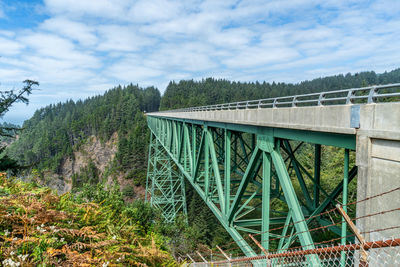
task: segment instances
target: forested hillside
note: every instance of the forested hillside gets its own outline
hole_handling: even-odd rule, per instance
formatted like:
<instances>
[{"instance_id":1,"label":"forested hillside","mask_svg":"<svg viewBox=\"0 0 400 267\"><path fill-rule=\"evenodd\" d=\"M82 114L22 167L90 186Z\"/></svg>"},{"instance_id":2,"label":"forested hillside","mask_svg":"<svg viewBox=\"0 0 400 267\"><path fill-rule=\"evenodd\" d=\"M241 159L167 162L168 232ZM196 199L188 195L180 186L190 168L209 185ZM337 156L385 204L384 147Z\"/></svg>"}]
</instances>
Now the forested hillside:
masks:
<instances>
[{"instance_id":1,"label":"forested hillside","mask_svg":"<svg viewBox=\"0 0 400 267\"><path fill-rule=\"evenodd\" d=\"M400 82L400 68L392 71L379 74L372 72L362 72L354 74L339 75L315 79L310 81L304 81L297 84L285 83L274 83L260 82L250 83L234 82L226 80L217 80L212 78L208 78L201 81L186 80L178 82L170 82L161 100L160 110L216 104L239 101L295 95L359 87L370 85L394 83Z\"/></svg>"},{"instance_id":2,"label":"forested hillside","mask_svg":"<svg viewBox=\"0 0 400 267\"><path fill-rule=\"evenodd\" d=\"M137 177L137 183L142 183L145 176L147 131L145 125L144 111L158 111L160 100L160 92L152 86L144 89L131 84L125 87L119 86L108 91L103 95L76 102L72 101L50 105L35 112L34 116L23 124L24 130L16 142L9 147L8 153L22 165L37 169L44 179L46 173L61 175L68 173L73 183L69 188L88 182L94 184L100 182L100 177L106 171L110 173L123 172L126 176ZM111 150L116 150L115 156L107 152ZM62 176L60 180L68 178ZM108 145L105 144L112 139Z\"/></svg>"},{"instance_id":3,"label":"forested hillside","mask_svg":"<svg viewBox=\"0 0 400 267\"><path fill-rule=\"evenodd\" d=\"M0 129L2 129L4 135L0 136L0 147L6 146L10 144L16 140L12 137L14 134L14 129L18 128L18 126L14 124L5 122L1 123L0 124Z\"/></svg>"}]
</instances>

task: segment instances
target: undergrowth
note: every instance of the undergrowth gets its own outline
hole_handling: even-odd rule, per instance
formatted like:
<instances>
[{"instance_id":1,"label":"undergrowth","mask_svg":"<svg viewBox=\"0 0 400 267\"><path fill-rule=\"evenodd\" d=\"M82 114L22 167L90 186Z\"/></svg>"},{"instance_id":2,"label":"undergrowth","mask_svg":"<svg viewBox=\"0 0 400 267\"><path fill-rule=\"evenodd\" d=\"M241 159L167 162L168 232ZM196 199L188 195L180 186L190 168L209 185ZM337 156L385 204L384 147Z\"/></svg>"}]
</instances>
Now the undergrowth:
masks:
<instances>
[{"instance_id":1,"label":"undergrowth","mask_svg":"<svg viewBox=\"0 0 400 267\"><path fill-rule=\"evenodd\" d=\"M0 262L5 266L177 266L176 262L166 250L164 246L166 242L162 236L151 231L152 214L150 208L144 203L138 203L126 206L122 205L120 198L113 193L95 187L87 188L78 198L69 193L59 196L50 189L36 184L23 182L14 178L7 178L5 173L0 173Z\"/></svg>"}]
</instances>

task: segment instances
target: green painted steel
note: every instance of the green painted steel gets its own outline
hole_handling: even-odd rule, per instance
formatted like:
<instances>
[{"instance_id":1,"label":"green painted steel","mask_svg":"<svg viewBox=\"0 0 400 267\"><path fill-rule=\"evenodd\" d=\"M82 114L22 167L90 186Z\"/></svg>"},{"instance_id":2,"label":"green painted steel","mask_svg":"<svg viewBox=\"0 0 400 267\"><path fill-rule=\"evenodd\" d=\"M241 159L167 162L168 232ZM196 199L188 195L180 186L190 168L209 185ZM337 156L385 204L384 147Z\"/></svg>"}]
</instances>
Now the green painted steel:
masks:
<instances>
[{"instance_id":1,"label":"green painted steel","mask_svg":"<svg viewBox=\"0 0 400 267\"><path fill-rule=\"evenodd\" d=\"M351 135L330 134L325 132L314 132L202 121L186 120L151 115L146 117L151 133L149 155L148 185L146 191L150 196L150 202L164 211L166 220L172 222L181 210L186 213L183 176L200 196L246 256L257 256L260 250L252 243L248 243L245 237L248 233L253 233L263 246L268 250L275 249L283 251L298 243L305 249L314 248L314 242L309 229L309 223L326 225L327 219L323 215L317 216L333 204L357 173L355 167L349 172L345 165L345 179L330 193L321 186L321 145L329 145L346 149L348 158L348 151L355 148L355 137ZM305 143L315 144L313 161L307 168L301 164L296 155ZM319 258L315 255L310 255L306 258L312 266L319 266ZM277 210L272 207L277 201L284 210ZM340 235L340 228L329 227L331 231ZM271 231L272 225L279 226L280 232ZM347 199L347 190L343 194Z\"/></svg>"},{"instance_id":2,"label":"green painted steel","mask_svg":"<svg viewBox=\"0 0 400 267\"><path fill-rule=\"evenodd\" d=\"M262 217L261 221L262 225L261 230L261 244L268 252L269 246L269 239L270 217L270 203L271 171L271 157L267 152L263 152L263 173L262 206Z\"/></svg>"},{"instance_id":3,"label":"green painted steel","mask_svg":"<svg viewBox=\"0 0 400 267\"><path fill-rule=\"evenodd\" d=\"M174 168L172 160L163 148L161 147L159 141L158 143L151 133L150 138L149 151L148 170L147 174L145 199L147 200L149 195L151 205L162 211L162 215L166 222L170 223L174 221L179 212L185 215L187 214L184 182L183 175Z\"/></svg>"},{"instance_id":4,"label":"green painted steel","mask_svg":"<svg viewBox=\"0 0 400 267\"><path fill-rule=\"evenodd\" d=\"M319 205L320 193L320 175L321 155L321 145L317 144L315 145L314 162L314 185L313 189L314 199L313 205L314 209Z\"/></svg>"},{"instance_id":5,"label":"green painted steel","mask_svg":"<svg viewBox=\"0 0 400 267\"><path fill-rule=\"evenodd\" d=\"M344 212L347 212L348 190L348 183L349 177L348 173L349 167L349 150L347 149L345 150L344 161L344 171L343 186L343 190L342 203ZM347 228L347 224L345 218L342 218L341 239L341 245L345 245L346 243ZM341 256L341 266L346 266L346 253L342 251Z\"/></svg>"},{"instance_id":6,"label":"green painted steel","mask_svg":"<svg viewBox=\"0 0 400 267\"><path fill-rule=\"evenodd\" d=\"M272 133L274 137L286 139L290 140L303 141L309 143L346 148L354 150L356 143L356 136L351 134L345 134L324 132L320 132L303 130L279 128L275 128L260 126L237 124L218 122L197 120L176 118L171 117L157 116L156 114L152 114L151 117L156 118L172 120L197 125L207 126L216 128L227 129L231 131L246 132L246 133L259 134L263 135L265 132L269 132L273 131Z\"/></svg>"}]
</instances>

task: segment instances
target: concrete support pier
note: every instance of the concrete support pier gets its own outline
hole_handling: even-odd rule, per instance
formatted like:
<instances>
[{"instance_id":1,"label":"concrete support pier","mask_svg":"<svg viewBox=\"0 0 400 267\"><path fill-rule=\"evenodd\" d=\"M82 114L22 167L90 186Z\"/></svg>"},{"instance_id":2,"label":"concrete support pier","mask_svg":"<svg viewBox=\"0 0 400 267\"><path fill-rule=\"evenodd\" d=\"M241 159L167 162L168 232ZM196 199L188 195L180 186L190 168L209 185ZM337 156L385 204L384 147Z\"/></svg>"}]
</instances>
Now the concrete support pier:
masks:
<instances>
[{"instance_id":1,"label":"concrete support pier","mask_svg":"<svg viewBox=\"0 0 400 267\"><path fill-rule=\"evenodd\" d=\"M356 165L358 166L357 189L357 199L360 200L364 199L393 190L400 187L400 103L385 103L383 104L374 104L362 105L360 111L360 127L357 131L356 152ZM398 226L400 221L400 209L382 214L361 219L356 222L361 232L368 232L364 235L367 241L373 241L398 237L400 232L400 228L378 231L374 230L384 229ZM400 206L400 190L396 190L392 192L357 204L357 217L373 214L399 208ZM368 234L371 230L372 234Z\"/></svg>"}]
</instances>

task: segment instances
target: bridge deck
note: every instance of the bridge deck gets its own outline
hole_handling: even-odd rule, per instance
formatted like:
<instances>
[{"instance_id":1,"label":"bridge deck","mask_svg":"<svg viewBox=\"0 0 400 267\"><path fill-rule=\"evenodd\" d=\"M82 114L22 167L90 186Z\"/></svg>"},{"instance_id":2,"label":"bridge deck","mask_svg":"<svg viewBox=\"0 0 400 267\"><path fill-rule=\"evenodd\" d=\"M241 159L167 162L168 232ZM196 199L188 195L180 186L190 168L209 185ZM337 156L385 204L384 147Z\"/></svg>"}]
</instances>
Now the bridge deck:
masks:
<instances>
[{"instance_id":1,"label":"bridge deck","mask_svg":"<svg viewBox=\"0 0 400 267\"><path fill-rule=\"evenodd\" d=\"M324 106L260 109L214 110L216 111L168 112L162 112L148 113L149 116L166 117L178 119L195 120L225 123L260 126L280 128L346 134L355 135L358 133L374 137L374 136L385 139L400 140L400 103L381 103L377 104L351 105ZM359 125L350 125L352 116L355 124L359 121Z\"/></svg>"}]
</instances>

